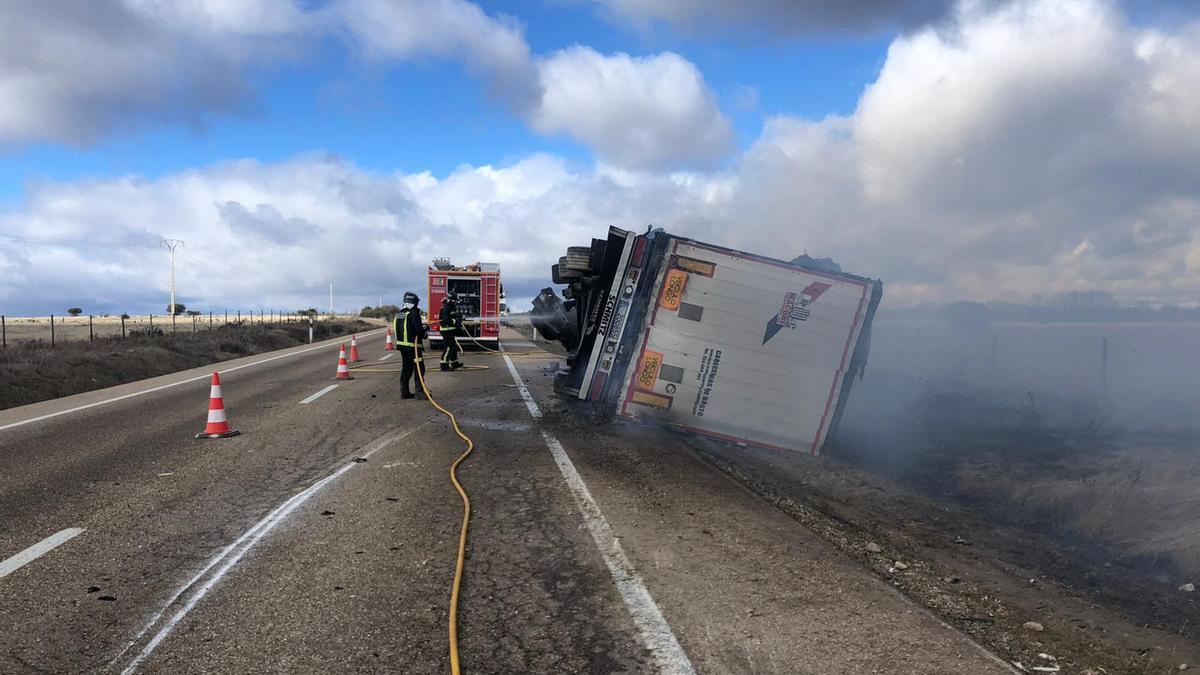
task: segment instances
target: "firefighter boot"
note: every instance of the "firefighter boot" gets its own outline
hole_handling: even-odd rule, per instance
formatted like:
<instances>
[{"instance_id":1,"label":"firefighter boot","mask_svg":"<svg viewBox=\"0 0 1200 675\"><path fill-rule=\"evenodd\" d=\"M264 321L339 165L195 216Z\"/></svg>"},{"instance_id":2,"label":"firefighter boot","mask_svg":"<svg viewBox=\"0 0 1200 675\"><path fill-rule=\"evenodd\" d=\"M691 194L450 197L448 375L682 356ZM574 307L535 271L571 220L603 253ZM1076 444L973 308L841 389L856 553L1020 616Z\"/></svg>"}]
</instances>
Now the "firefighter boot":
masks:
<instances>
[{"instance_id":1,"label":"firefighter boot","mask_svg":"<svg viewBox=\"0 0 1200 675\"><path fill-rule=\"evenodd\" d=\"M450 368L448 369L455 370L459 369L463 367L462 363L458 361L455 361L450 364Z\"/></svg>"},{"instance_id":2,"label":"firefighter boot","mask_svg":"<svg viewBox=\"0 0 1200 675\"><path fill-rule=\"evenodd\" d=\"M412 392L404 389L401 393L401 399L412 399L416 397Z\"/></svg>"},{"instance_id":3,"label":"firefighter boot","mask_svg":"<svg viewBox=\"0 0 1200 675\"><path fill-rule=\"evenodd\" d=\"M440 371L447 372L445 371L450 371L452 368L450 364L446 363L441 363L440 366Z\"/></svg>"}]
</instances>

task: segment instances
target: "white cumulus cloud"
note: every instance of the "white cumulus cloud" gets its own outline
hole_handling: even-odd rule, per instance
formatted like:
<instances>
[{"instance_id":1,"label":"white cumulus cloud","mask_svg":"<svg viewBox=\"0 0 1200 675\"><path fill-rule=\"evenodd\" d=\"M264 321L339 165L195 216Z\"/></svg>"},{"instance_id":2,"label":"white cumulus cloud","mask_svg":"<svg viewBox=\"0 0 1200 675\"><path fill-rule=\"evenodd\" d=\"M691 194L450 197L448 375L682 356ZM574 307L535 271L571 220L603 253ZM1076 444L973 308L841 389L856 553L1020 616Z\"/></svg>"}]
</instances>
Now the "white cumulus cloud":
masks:
<instances>
[{"instance_id":1,"label":"white cumulus cloud","mask_svg":"<svg viewBox=\"0 0 1200 675\"><path fill-rule=\"evenodd\" d=\"M666 52L647 57L635 57L622 53L606 56L586 47L578 46L554 53L539 64L544 91L540 105L531 117L534 128L543 133L565 133L586 143L602 160L637 168L660 168L677 166L713 164L726 156L734 143L729 122L716 106L716 98L695 65L674 53Z\"/></svg>"},{"instance_id":2,"label":"white cumulus cloud","mask_svg":"<svg viewBox=\"0 0 1200 675\"><path fill-rule=\"evenodd\" d=\"M538 76L520 25L511 17L491 17L476 4L462 0L336 0L322 12L322 18L333 26L369 61L384 62L430 56L460 60L474 71L487 77L493 93L509 101L519 109L536 103L539 88Z\"/></svg>"},{"instance_id":3,"label":"white cumulus cloud","mask_svg":"<svg viewBox=\"0 0 1200 675\"><path fill-rule=\"evenodd\" d=\"M365 304L419 286L423 268L434 256L501 262L514 298L527 298L549 279L548 269L566 246L585 244L612 224L638 230L649 223L706 241L785 258L798 254L831 255L851 272L883 278L887 303L976 299L1023 299L1067 290L1104 289L1124 300L1194 305L1200 294L1200 107L1194 82L1200 57L1200 23L1150 29L1134 26L1113 6L1098 0L1023 0L1002 7L965 9L949 25L915 32L894 40L884 65L852 114L817 121L782 115L769 120L759 138L724 168L682 171L645 168L643 148L610 151L618 162L585 169L553 156L537 155L504 166L463 166L449 175L373 173L339 159L314 155L279 163L227 162L150 180L137 178L40 184L30 188L23 201L0 215L0 232L16 237L134 241L165 235L188 240L179 276L183 302L206 307L222 303L318 304L330 277L352 303ZM0 306L38 312L97 303L165 304L166 268L149 265L144 251L16 244L0 248ZM598 122L568 129L601 147L609 127ZM583 53L582 60L603 74L611 57Z\"/></svg>"},{"instance_id":4,"label":"white cumulus cloud","mask_svg":"<svg viewBox=\"0 0 1200 675\"><path fill-rule=\"evenodd\" d=\"M826 0L741 0L735 3L724 0L595 0L609 13L642 29L660 22L690 32L705 34L738 31L771 34L812 34L824 31L860 32L892 27L906 28L939 21L947 16L957 4L955 0L841 0L834 2Z\"/></svg>"},{"instance_id":5,"label":"white cumulus cloud","mask_svg":"<svg viewBox=\"0 0 1200 675\"><path fill-rule=\"evenodd\" d=\"M641 58L622 54L603 55L581 46L538 58L532 55L521 25L512 17L489 15L477 4L463 0L334 0L315 9L297 0L98 0L82 4L57 0L11 0L0 23L0 150L40 141L87 145L115 133L125 133L157 124L205 125L212 117L251 110L258 94L250 83L251 73L319 48L322 39L333 35L363 62L384 67L424 57L456 60L483 79L491 94L541 133L567 135L592 149L601 160L634 167L699 166L716 163L732 149L732 133L701 73L688 60L668 52Z\"/></svg>"}]
</instances>

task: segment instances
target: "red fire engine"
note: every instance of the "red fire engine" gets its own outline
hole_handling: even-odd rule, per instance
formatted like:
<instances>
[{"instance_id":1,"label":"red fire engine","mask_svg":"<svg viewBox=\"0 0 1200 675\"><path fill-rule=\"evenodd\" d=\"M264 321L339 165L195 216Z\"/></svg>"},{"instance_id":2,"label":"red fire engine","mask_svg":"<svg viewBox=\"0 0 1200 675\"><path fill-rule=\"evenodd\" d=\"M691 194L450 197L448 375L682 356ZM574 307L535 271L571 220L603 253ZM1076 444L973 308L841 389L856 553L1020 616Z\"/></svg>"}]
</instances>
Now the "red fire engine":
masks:
<instances>
[{"instance_id":1,"label":"red fire engine","mask_svg":"<svg viewBox=\"0 0 1200 675\"><path fill-rule=\"evenodd\" d=\"M446 291L452 291L457 296L465 331L471 337L459 336L460 344L465 348L469 348L474 340L491 348L498 343L501 308L504 293L498 264L481 262L459 267L452 265L448 258L436 258L428 269L428 304L430 336L431 345L441 346L441 338L438 317Z\"/></svg>"}]
</instances>

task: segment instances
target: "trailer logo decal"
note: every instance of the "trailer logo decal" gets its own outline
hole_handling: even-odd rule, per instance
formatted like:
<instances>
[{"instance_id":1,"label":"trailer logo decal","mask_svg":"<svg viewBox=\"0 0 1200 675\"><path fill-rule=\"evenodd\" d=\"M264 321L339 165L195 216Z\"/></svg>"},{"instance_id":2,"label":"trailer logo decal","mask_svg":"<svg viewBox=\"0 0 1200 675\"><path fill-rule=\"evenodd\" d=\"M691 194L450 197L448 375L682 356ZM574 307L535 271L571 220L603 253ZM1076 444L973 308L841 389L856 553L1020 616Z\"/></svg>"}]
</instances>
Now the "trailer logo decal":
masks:
<instances>
[{"instance_id":1,"label":"trailer logo decal","mask_svg":"<svg viewBox=\"0 0 1200 675\"><path fill-rule=\"evenodd\" d=\"M606 302L602 305L596 302L592 307L589 313L586 334L603 333L605 328L605 322L611 317L610 313L615 303L615 297L609 294Z\"/></svg>"},{"instance_id":2,"label":"trailer logo decal","mask_svg":"<svg viewBox=\"0 0 1200 675\"><path fill-rule=\"evenodd\" d=\"M682 296L687 279L687 273L679 269L672 269L668 271L664 284L660 304L664 308L672 311L677 310L681 302Z\"/></svg>"},{"instance_id":3,"label":"trailer logo decal","mask_svg":"<svg viewBox=\"0 0 1200 675\"><path fill-rule=\"evenodd\" d=\"M812 282L802 291L798 294L790 291L785 294L779 313L767 323L762 343L764 345L785 327L795 329L799 322L806 321L810 315L809 306L831 288L830 284L819 282Z\"/></svg>"},{"instance_id":4,"label":"trailer logo decal","mask_svg":"<svg viewBox=\"0 0 1200 675\"><path fill-rule=\"evenodd\" d=\"M608 334L610 324L612 320L617 298L613 294L609 294L599 326L597 333Z\"/></svg>"},{"instance_id":5,"label":"trailer logo decal","mask_svg":"<svg viewBox=\"0 0 1200 675\"><path fill-rule=\"evenodd\" d=\"M644 389L652 390L658 378L663 362L663 354L651 351L646 351L643 355L636 379L637 385Z\"/></svg>"},{"instance_id":6,"label":"trailer logo decal","mask_svg":"<svg viewBox=\"0 0 1200 675\"><path fill-rule=\"evenodd\" d=\"M696 417L703 417L713 391L722 356L722 350L711 348L705 348L696 378L698 389L692 412Z\"/></svg>"}]
</instances>

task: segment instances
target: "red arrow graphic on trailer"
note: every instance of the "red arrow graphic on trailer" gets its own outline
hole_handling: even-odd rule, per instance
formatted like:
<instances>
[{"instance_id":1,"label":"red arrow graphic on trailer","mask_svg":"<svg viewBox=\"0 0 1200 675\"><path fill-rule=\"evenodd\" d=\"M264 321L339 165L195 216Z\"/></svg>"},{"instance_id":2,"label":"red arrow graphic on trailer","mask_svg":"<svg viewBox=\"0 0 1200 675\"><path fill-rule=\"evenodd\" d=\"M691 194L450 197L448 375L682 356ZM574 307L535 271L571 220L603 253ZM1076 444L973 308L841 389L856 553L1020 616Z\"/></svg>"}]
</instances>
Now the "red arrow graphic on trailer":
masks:
<instances>
[{"instance_id":1,"label":"red arrow graphic on trailer","mask_svg":"<svg viewBox=\"0 0 1200 675\"><path fill-rule=\"evenodd\" d=\"M831 288L830 284L819 282L811 282L799 295L790 291L786 293L780 311L767 324L763 339L764 345L785 327L795 328L798 322L807 320L810 313L809 306L819 298L826 291Z\"/></svg>"}]
</instances>

